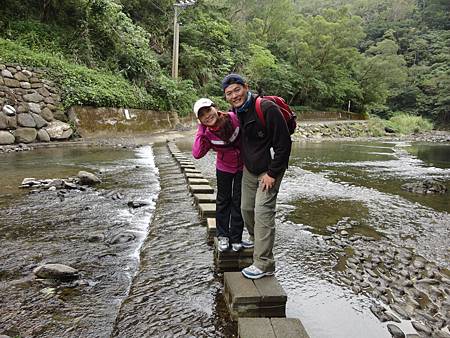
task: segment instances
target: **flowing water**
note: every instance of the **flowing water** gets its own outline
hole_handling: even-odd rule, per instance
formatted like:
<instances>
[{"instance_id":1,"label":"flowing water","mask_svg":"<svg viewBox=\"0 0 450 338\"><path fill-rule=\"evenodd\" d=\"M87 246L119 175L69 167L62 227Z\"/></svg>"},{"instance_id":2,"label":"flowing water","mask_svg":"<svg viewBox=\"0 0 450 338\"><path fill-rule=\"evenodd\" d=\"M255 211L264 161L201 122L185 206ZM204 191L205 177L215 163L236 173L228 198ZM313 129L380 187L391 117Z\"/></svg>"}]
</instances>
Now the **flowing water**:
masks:
<instances>
[{"instance_id":1,"label":"flowing water","mask_svg":"<svg viewBox=\"0 0 450 338\"><path fill-rule=\"evenodd\" d=\"M222 295L222 276L214 272L212 247L206 241L206 232L186 188L186 183L164 144L133 149L117 148L61 148L2 155L0 168L0 332L11 336L38 337L229 337L238 335L236 325L230 321ZM419 195L400 189L402 184L430 178L440 179L450 189L450 145L370 142L309 142L294 144L289 168L281 187L277 209L277 230L275 250L277 265L276 276L288 295L287 316L300 318L311 337L391 337L386 328L370 311L369 306L383 303L370 287L359 292L345 283L349 278L345 260L357 251L382 252L409 250L446 275L449 267L450 195ZM103 183L86 191L70 190L63 196L56 191L31 192L18 188L23 178L62 178L76 175L80 169L98 173ZM79 269L82 277L77 283L57 283L33 278L32 268L44 263L63 263ZM209 154L195 164L215 184L214 156ZM333 236L333 227L344 227L353 241ZM398 325L407 333L415 332L409 321L403 320ZM189 154L191 139L178 142L179 148ZM423 299L424 312L441 299ZM128 208L128 201L144 201L142 208ZM128 240L116 242L112 239L122 235Z\"/></svg>"}]
</instances>

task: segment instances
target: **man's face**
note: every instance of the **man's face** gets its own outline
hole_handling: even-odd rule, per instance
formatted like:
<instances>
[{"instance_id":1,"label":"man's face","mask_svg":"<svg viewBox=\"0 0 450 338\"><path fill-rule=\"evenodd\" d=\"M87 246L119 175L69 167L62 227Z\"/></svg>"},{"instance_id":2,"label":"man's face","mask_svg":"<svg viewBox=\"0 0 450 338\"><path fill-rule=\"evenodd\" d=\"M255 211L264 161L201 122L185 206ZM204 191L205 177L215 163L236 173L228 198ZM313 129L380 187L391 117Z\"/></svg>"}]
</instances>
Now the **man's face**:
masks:
<instances>
[{"instance_id":1,"label":"man's face","mask_svg":"<svg viewBox=\"0 0 450 338\"><path fill-rule=\"evenodd\" d=\"M239 84L231 84L226 88L224 92L226 100L235 108L238 108L242 106L246 101L247 100L248 86L247 84L243 85Z\"/></svg>"}]
</instances>

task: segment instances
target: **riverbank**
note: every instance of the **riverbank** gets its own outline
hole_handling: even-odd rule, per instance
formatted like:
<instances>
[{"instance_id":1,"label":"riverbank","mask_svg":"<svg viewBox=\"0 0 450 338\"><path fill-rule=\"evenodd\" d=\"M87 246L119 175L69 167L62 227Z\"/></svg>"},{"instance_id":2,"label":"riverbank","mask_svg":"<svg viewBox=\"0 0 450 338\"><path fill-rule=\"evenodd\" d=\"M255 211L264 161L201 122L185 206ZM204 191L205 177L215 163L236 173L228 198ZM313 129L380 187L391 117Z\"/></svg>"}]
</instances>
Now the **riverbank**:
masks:
<instances>
[{"instance_id":1,"label":"riverbank","mask_svg":"<svg viewBox=\"0 0 450 338\"><path fill-rule=\"evenodd\" d=\"M300 123L292 137L293 142L318 142L330 140L341 141L398 141L421 142L450 143L450 131L441 131L435 130L422 133L416 133L408 135L401 135L393 133L386 133L382 136L373 136L368 130L367 121L339 121L313 122L309 121ZM27 151L34 149L64 147L87 146L102 146L131 147L156 143L183 138L193 138L195 134L196 128L186 128L182 130L170 130L157 132L149 134L140 133L117 136L109 134L93 135L75 140L45 143L40 143L4 145L0 145L0 154L5 153Z\"/></svg>"}]
</instances>

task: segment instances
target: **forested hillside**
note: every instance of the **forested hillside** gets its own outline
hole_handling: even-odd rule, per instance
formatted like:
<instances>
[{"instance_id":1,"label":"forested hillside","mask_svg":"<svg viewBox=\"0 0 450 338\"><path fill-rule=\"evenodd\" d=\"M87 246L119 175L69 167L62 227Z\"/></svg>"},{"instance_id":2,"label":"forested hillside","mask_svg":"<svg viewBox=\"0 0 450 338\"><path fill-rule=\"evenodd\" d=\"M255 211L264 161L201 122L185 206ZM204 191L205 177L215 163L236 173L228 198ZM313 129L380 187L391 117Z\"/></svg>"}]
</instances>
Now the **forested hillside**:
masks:
<instances>
[{"instance_id":1,"label":"forested hillside","mask_svg":"<svg viewBox=\"0 0 450 338\"><path fill-rule=\"evenodd\" d=\"M293 105L308 109L347 109L350 100L352 111L368 113L386 117L400 111L448 122L450 117L450 2L446 0L316 0L200 0L180 13L180 81L170 79L171 70L174 2L166 0L2 0L0 11L0 60L49 67L64 91L63 98L65 105L80 104L124 106L187 112L198 95L221 97L220 79L231 71L243 73L250 81L253 88L264 92L283 96Z\"/></svg>"}]
</instances>

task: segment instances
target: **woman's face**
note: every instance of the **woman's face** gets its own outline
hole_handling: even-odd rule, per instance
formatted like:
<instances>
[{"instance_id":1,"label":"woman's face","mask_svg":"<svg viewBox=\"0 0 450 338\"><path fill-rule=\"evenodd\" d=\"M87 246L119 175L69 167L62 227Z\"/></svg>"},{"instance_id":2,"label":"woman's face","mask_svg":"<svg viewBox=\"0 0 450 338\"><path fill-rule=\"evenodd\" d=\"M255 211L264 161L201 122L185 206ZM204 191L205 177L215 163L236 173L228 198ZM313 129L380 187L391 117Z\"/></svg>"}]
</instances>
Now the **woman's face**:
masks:
<instances>
[{"instance_id":1,"label":"woman's face","mask_svg":"<svg viewBox=\"0 0 450 338\"><path fill-rule=\"evenodd\" d=\"M213 106L209 107L206 107L201 109L199 116L199 119L202 124L208 127L212 127L217 123L218 119L218 113L217 109Z\"/></svg>"}]
</instances>

